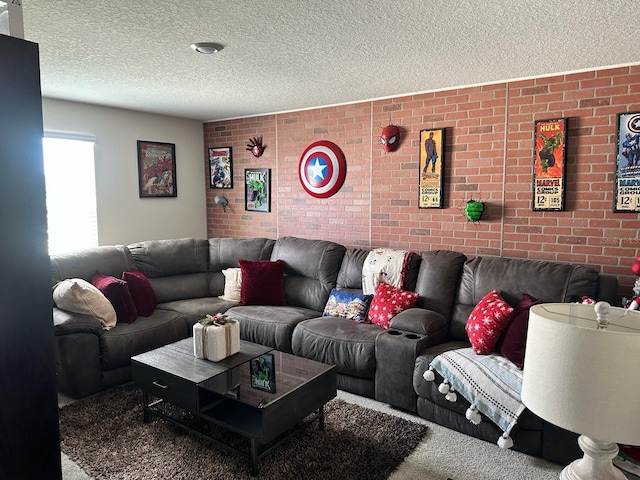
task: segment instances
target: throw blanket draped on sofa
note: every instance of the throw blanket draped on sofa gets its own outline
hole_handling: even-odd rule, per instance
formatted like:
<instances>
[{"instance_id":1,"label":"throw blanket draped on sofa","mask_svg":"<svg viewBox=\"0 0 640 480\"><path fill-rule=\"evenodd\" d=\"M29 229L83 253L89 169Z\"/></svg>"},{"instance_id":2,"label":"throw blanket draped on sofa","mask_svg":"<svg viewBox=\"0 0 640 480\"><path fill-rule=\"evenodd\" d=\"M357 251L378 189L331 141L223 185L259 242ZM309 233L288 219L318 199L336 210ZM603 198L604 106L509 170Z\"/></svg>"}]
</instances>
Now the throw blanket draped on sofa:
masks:
<instances>
[{"instance_id":1,"label":"throw blanket draped on sofa","mask_svg":"<svg viewBox=\"0 0 640 480\"><path fill-rule=\"evenodd\" d=\"M406 280L411 259L413 253L405 250L399 250L379 248L370 251L367 256L363 265L362 272L362 286L363 294L374 294L377 287L380 281L401 289L406 289Z\"/></svg>"},{"instance_id":2,"label":"throw blanket draped on sofa","mask_svg":"<svg viewBox=\"0 0 640 480\"><path fill-rule=\"evenodd\" d=\"M441 354L434 358L424 376L425 380L432 381L436 378L432 370L436 370L445 380L438 389L449 400L454 402L457 398L455 392L459 392L471 405L466 414L468 420L477 425L481 421L480 412L497 424L505 432L496 443L503 448L510 448L513 444L509 434L525 407L521 400L522 372L510 360L495 353L484 355L477 355L471 347L449 351Z\"/></svg>"}]
</instances>

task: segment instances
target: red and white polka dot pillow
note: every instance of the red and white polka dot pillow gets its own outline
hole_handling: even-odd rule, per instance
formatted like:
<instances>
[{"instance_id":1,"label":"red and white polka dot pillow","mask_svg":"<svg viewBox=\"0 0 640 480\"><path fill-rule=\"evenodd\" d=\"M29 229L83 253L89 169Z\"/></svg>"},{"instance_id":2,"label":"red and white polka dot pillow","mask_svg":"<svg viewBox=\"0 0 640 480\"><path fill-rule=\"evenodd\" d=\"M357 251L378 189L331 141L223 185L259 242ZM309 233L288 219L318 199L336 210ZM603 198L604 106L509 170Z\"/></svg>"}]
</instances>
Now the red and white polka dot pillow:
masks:
<instances>
[{"instance_id":1,"label":"red and white polka dot pillow","mask_svg":"<svg viewBox=\"0 0 640 480\"><path fill-rule=\"evenodd\" d=\"M386 329L390 328L390 320L399 313L414 306L419 296L418 293L402 290L391 285L381 282L377 287L369 309L368 317L368 321L380 325Z\"/></svg>"},{"instance_id":2,"label":"red and white polka dot pillow","mask_svg":"<svg viewBox=\"0 0 640 480\"><path fill-rule=\"evenodd\" d=\"M503 298L497 290L493 290L486 295L473 309L467 321L465 328L473 349L476 354L489 354L494 348L499 338L501 333L508 324L512 317L514 310Z\"/></svg>"}]
</instances>

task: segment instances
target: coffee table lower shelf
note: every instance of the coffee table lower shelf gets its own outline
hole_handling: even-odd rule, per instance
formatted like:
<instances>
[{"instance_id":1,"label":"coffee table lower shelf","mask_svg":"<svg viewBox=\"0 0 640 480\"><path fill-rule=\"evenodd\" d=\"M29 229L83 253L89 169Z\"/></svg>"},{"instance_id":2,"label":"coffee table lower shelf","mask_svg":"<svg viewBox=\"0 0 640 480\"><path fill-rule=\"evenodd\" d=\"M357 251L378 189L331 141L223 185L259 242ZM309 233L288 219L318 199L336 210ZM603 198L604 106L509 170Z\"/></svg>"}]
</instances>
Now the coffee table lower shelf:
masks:
<instances>
[{"instance_id":1,"label":"coffee table lower shelf","mask_svg":"<svg viewBox=\"0 0 640 480\"><path fill-rule=\"evenodd\" d=\"M250 440L250 447L248 452L235 447L193 428L181 421L154 408L166 401L160 398L150 402L150 395L143 390L143 418L145 423L150 422L152 414L181 428L192 434L211 442L220 447L249 459L252 477L259 474L259 460L286 441L301 430L318 419L319 430L324 430L324 404L287 431L268 443L268 447L260 452L260 446L265 445L256 438L259 432L249 433L257 423L250 419L251 413L236 402L222 398L217 402L213 402L199 414L190 412L199 418L240 435ZM230 422L230 418L243 419L236 425ZM224 420L219 419L220 415L219 411L224 413Z\"/></svg>"}]
</instances>

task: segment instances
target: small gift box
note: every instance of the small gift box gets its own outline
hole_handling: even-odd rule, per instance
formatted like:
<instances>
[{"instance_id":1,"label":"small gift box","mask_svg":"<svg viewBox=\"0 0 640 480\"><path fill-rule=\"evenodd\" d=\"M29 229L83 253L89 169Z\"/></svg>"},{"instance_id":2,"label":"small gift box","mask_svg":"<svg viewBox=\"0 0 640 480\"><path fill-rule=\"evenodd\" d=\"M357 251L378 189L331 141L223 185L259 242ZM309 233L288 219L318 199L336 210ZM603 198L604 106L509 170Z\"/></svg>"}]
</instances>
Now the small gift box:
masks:
<instances>
[{"instance_id":1,"label":"small gift box","mask_svg":"<svg viewBox=\"0 0 640 480\"><path fill-rule=\"evenodd\" d=\"M234 354L239 352L240 348L240 338L239 325L238 321L221 314L213 315L208 315L193 326L194 354L197 358L207 359L216 362Z\"/></svg>"}]
</instances>

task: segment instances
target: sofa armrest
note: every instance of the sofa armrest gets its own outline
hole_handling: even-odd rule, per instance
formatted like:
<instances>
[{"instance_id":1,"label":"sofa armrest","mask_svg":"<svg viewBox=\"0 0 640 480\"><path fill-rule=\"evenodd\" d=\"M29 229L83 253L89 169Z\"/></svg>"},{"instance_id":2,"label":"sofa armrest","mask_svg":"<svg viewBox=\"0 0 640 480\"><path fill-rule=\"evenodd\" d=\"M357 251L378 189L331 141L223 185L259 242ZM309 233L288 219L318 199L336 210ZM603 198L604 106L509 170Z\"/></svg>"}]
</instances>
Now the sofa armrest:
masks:
<instances>
[{"instance_id":1,"label":"sofa armrest","mask_svg":"<svg viewBox=\"0 0 640 480\"><path fill-rule=\"evenodd\" d=\"M84 314L74 313L53 307L54 334L58 336L76 333L89 333L101 336L103 331L102 326L99 320L92 316Z\"/></svg>"},{"instance_id":2,"label":"sofa armrest","mask_svg":"<svg viewBox=\"0 0 640 480\"><path fill-rule=\"evenodd\" d=\"M448 327L448 320L440 313L430 310L419 308L410 308L393 317L390 323L391 328L427 336L438 335L444 333L446 338Z\"/></svg>"}]
</instances>

